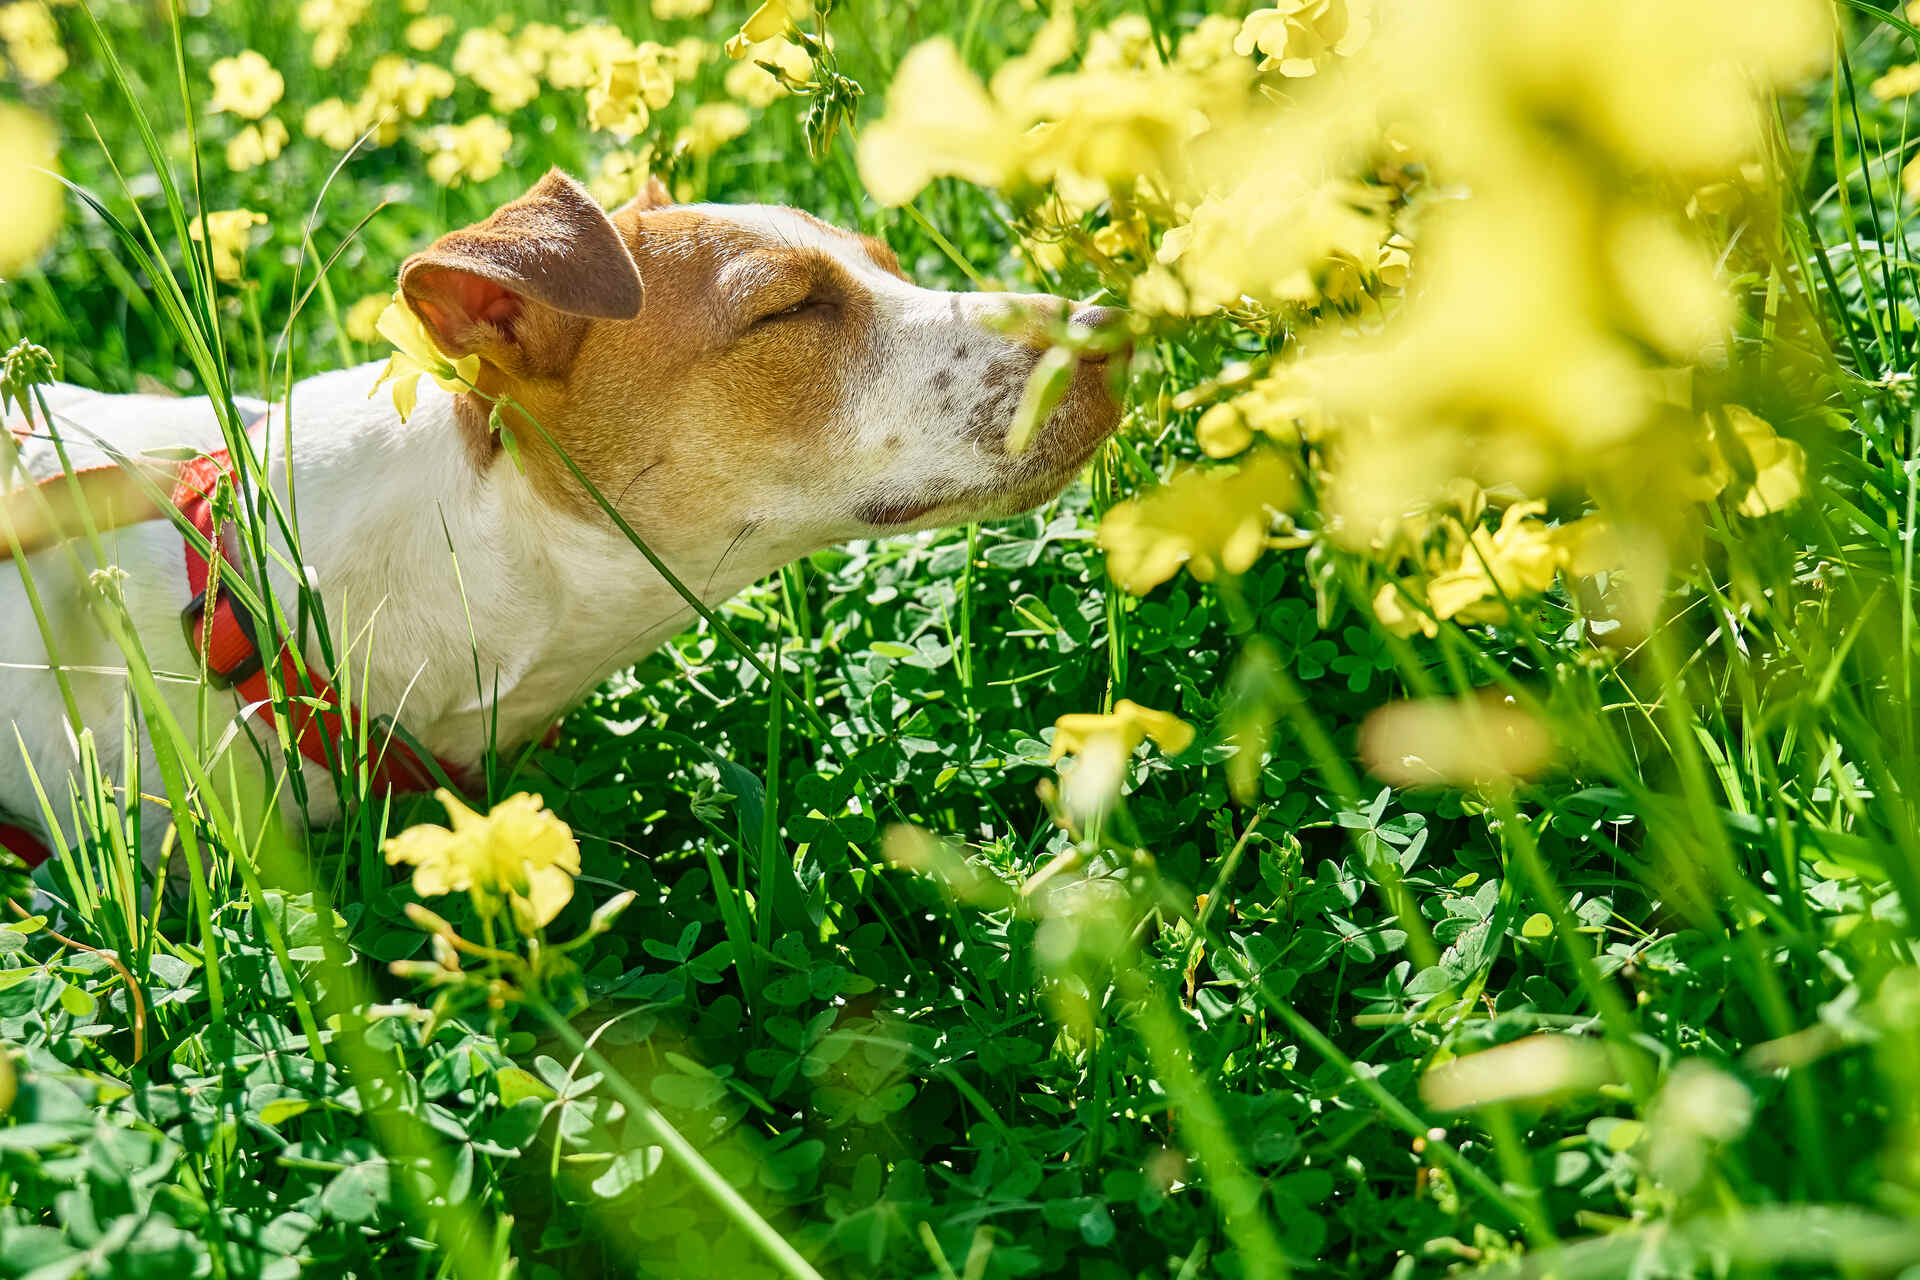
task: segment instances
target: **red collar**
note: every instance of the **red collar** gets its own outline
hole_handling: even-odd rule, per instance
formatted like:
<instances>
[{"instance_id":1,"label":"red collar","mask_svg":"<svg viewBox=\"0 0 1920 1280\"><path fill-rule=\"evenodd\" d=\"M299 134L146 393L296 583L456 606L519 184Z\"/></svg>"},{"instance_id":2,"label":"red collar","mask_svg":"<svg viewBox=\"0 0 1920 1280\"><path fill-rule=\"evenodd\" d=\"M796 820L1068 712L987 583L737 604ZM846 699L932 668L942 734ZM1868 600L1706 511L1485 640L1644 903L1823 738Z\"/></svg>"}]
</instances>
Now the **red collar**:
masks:
<instances>
[{"instance_id":1,"label":"red collar","mask_svg":"<svg viewBox=\"0 0 1920 1280\"><path fill-rule=\"evenodd\" d=\"M234 573L215 522L212 498L222 478L237 491L237 471L225 450L199 457L183 466L171 499L184 518L206 538L214 557L203 556L190 538L184 541L186 575L193 598L181 615L190 648L202 661L207 682L217 688L234 690L253 714L271 727L275 698L258 643L256 622L229 592L219 591L219 581ZM368 790L406 792L430 790L437 784L434 771L394 731L390 723L366 718L354 710L326 679L304 664L290 643L282 645L275 660L287 701L284 711L297 748L306 759L329 771L364 769ZM442 761L434 761L448 781L457 780L460 770ZM356 741L366 754L345 754ZM215 588L213 602L208 604L209 583Z\"/></svg>"},{"instance_id":2,"label":"red collar","mask_svg":"<svg viewBox=\"0 0 1920 1280\"><path fill-rule=\"evenodd\" d=\"M186 578L194 597L181 614L189 648L201 662L207 682L217 689L232 689L251 713L273 732L274 694L259 645L255 620L220 584L238 574L225 551L212 500L222 478L237 492L238 480L230 454L223 450L198 457L182 466L171 498L175 508L206 540L213 556L202 555L191 539L184 539ZM282 704L295 745L302 756L329 772L363 770L368 791L416 792L432 789L438 780L432 768L382 720L370 721L348 704L325 678L305 664L290 644L282 645L275 660L286 702ZM51 854L35 832L0 822L0 845L35 868ZM440 773L457 784L463 771L436 759Z\"/></svg>"}]
</instances>

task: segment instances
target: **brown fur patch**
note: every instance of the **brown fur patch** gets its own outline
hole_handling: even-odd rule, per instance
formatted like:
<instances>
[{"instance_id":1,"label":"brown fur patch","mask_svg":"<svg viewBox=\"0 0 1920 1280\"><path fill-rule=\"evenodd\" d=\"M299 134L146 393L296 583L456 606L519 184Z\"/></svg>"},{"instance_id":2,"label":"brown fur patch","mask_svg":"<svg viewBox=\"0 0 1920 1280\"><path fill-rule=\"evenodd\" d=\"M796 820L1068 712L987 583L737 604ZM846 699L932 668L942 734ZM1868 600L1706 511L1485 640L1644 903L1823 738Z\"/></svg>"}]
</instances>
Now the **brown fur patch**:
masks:
<instances>
[{"instance_id":1,"label":"brown fur patch","mask_svg":"<svg viewBox=\"0 0 1920 1280\"><path fill-rule=\"evenodd\" d=\"M866 289L828 253L781 243L769 236L690 207L646 208L631 204L615 213L616 226L648 286L640 313L631 319L587 323L564 373L556 379L506 377L507 390L530 408L591 481L661 549L711 523L716 508L750 516L762 473L792 470L832 424L869 345L874 306ZM556 456L529 447L522 450L536 482L548 495L590 516L595 506ZM524 446L539 440L538 432L519 433Z\"/></svg>"}]
</instances>

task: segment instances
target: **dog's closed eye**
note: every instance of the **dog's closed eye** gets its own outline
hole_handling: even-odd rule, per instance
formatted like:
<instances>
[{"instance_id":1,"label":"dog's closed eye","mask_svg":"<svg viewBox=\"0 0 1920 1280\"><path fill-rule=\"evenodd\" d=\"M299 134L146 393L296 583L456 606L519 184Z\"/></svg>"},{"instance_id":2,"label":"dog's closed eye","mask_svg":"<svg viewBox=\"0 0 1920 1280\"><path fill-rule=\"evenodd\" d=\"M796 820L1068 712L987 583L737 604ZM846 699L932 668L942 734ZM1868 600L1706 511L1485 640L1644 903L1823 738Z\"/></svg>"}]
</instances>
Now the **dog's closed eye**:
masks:
<instances>
[{"instance_id":1,"label":"dog's closed eye","mask_svg":"<svg viewBox=\"0 0 1920 1280\"><path fill-rule=\"evenodd\" d=\"M837 298L825 291L816 289L797 300L764 312L751 322L750 327L764 326L783 321L824 316L830 313L838 304Z\"/></svg>"}]
</instances>

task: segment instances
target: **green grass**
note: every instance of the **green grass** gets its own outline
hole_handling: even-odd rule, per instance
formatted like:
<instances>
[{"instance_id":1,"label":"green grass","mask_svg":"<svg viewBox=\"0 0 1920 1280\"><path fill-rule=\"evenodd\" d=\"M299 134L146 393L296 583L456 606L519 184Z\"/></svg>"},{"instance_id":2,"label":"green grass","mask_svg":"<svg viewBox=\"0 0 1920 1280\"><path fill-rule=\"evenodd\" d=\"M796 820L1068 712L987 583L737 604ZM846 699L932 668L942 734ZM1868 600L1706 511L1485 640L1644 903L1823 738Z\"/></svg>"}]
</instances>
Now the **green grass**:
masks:
<instances>
[{"instance_id":1,"label":"green grass","mask_svg":"<svg viewBox=\"0 0 1920 1280\"><path fill-rule=\"evenodd\" d=\"M58 919L0 924L0 1279L86 1276L1089 1276L1423 1275L1542 1266L1559 1275L1898 1275L1920 1266L1920 936L1905 904L1920 888L1914 567L1916 281L1900 175L1913 123L1864 86L1916 53L1904 23L1858 6L1828 79L1779 104L1778 143L1792 180L1780 225L1745 228L1727 269L1743 311L1733 359L1816 464L1807 501L1758 521L1712 505L1651 634L1624 650L1592 644L1590 603L1561 586L1493 625L1399 641L1373 619L1367 562L1329 542L1266 555L1238 579L1121 593L1091 539L1101 514L1199 456L1181 392L1283 340L1221 319L1148 340L1123 433L1057 504L1007 523L823 551L763 582L590 698L553 749L492 763L489 799L535 789L582 839L580 887L537 982L503 959L473 966L516 978L527 999L496 1008L428 981L413 892L380 858L383 835L441 815L429 801L357 808L335 829L282 833L166 714L109 595L94 603L129 655L128 706L161 744L161 779L42 778L50 809L79 808L90 839L38 879L71 903ZM70 382L204 394L277 397L306 374L383 354L346 336L342 318L416 247L516 195L551 163L587 175L608 148L572 92L499 113L517 137L499 176L448 190L428 180L412 140L346 158L300 135L300 113L404 44L401 6L373 6L326 73L284 5L233 4L172 24L162 5L58 9L71 69L23 96L61 124L65 174L86 197L39 268L0 286L0 339L45 345ZM687 197L785 202L886 238L919 280L962 289L979 277L1091 294L1100 278L1083 262L1036 280L997 194L943 179L904 212L866 198L842 135L811 160L801 99L756 108L748 133L672 172ZM1388 788L1356 763L1358 726L1386 702L1493 686L1554 727L1561 767L1537 783L1472 792ZM1053 720L1126 699L1176 712L1200 731L1190 750L1136 756L1127 803L1091 832L1063 830L1043 792ZM877 101L908 46L946 32L983 68L1024 47L1040 17L1001 0L836 11L837 67ZM1562 1035L1591 1072L1576 1086L1448 1111L1421 1088L1450 1063L1543 1031ZM226 171L230 118L206 114L207 66L248 47L287 73L287 152L260 170ZM168 796L194 889L181 900L142 898L137 822L107 799L115 786ZM236 288L187 249L198 214L236 207L269 214ZM744 12L658 22L638 4L608 14L636 36L725 38ZM244 518L253 562L298 516L254 492ZM719 55L660 114L669 137L694 103L725 98ZM1156 3L1144 10L1163 49L1202 14ZM464 78L426 124L486 111L486 95ZM462 901L428 903L469 938L482 923ZM528 3L515 20L574 21L558 4ZM595 932L593 910L628 890L632 906ZM468 27L492 12L464 1L438 6ZM1130 10L1094 5L1082 29Z\"/></svg>"}]
</instances>

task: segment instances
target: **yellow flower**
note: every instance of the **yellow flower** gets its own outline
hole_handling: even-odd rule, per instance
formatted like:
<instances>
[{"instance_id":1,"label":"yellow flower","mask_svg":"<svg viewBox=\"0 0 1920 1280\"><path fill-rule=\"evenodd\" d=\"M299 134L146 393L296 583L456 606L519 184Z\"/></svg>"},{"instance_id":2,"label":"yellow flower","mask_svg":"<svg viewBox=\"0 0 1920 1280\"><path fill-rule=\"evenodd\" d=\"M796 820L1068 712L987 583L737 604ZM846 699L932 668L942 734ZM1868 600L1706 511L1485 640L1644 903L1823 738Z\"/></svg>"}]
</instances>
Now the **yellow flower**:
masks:
<instances>
[{"instance_id":1,"label":"yellow flower","mask_svg":"<svg viewBox=\"0 0 1920 1280\"><path fill-rule=\"evenodd\" d=\"M355 109L366 125L381 121L380 142L389 145L398 135L400 119L418 119L435 103L452 95L456 87L455 77L445 69L429 63L418 63L396 54L385 54L375 60L370 70L366 89Z\"/></svg>"},{"instance_id":2,"label":"yellow flower","mask_svg":"<svg viewBox=\"0 0 1920 1280\"><path fill-rule=\"evenodd\" d=\"M1905 64L1891 68L1871 84L1870 91L1873 96L1885 101L1909 97L1920 91L1920 64Z\"/></svg>"},{"instance_id":3,"label":"yellow flower","mask_svg":"<svg viewBox=\"0 0 1920 1280\"><path fill-rule=\"evenodd\" d=\"M1552 530L1552 538L1560 550L1563 571L1571 577L1592 577L1605 572L1620 572L1630 559L1629 548L1610 522L1597 515L1590 515Z\"/></svg>"},{"instance_id":4,"label":"yellow flower","mask_svg":"<svg viewBox=\"0 0 1920 1280\"><path fill-rule=\"evenodd\" d=\"M1108 714L1079 713L1063 715L1056 720L1054 737L1048 763L1056 763L1066 755L1085 753L1098 739L1112 738L1123 744L1122 754L1128 755L1149 737L1168 755L1178 755L1191 745L1196 733L1190 725L1169 713L1145 707L1123 698L1116 703L1113 712Z\"/></svg>"},{"instance_id":5,"label":"yellow flower","mask_svg":"<svg viewBox=\"0 0 1920 1280\"><path fill-rule=\"evenodd\" d=\"M1125 14L1090 35L1082 61L1083 68L1090 70L1136 70L1144 68L1158 57L1153 41L1152 26L1143 14Z\"/></svg>"},{"instance_id":6,"label":"yellow flower","mask_svg":"<svg viewBox=\"0 0 1920 1280\"><path fill-rule=\"evenodd\" d=\"M1208 72L1235 57L1234 43L1242 24L1233 17L1216 13L1207 16L1181 38L1176 52L1175 65L1182 70L1199 73Z\"/></svg>"},{"instance_id":7,"label":"yellow flower","mask_svg":"<svg viewBox=\"0 0 1920 1280\"><path fill-rule=\"evenodd\" d=\"M258 122L247 124L226 146L227 167L237 172L255 168L278 157L289 139L288 129L278 118L269 117Z\"/></svg>"},{"instance_id":8,"label":"yellow flower","mask_svg":"<svg viewBox=\"0 0 1920 1280\"><path fill-rule=\"evenodd\" d=\"M601 158L589 188L602 205L611 208L631 200L647 185L653 148L649 145L635 150L614 151Z\"/></svg>"},{"instance_id":9,"label":"yellow flower","mask_svg":"<svg viewBox=\"0 0 1920 1280\"><path fill-rule=\"evenodd\" d=\"M745 108L730 102L715 102L700 105L692 112L687 126L680 135L691 153L697 156L710 155L726 142L745 133L750 125L750 117Z\"/></svg>"},{"instance_id":10,"label":"yellow flower","mask_svg":"<svg viewBox=\"0 0 1920 1280\"><path fill-rule=\"evenodd\" d=\"M528 70L537 74L543 73L552 55L565 44L568 35L563 28L546 22L534 21L523 25L514 36L514 48L517 57Z\"/></svg>"},{"instance_id":11,"label":"yellow flower","mask_svg":"<svg viewBox=\"0 0 1920 1280\"><path fill-rule=\"evenodd\" d=\"M634 44L615 28L602 23L595 23L566 33L564 40L547 55L546 76L552 86L561 90L587 89L599 83L611 62L633 55Z\"/></svg>"},{"instance_id":12,"label":"yellow flower","mask_svg":"<svg viewBox=\"0 0 1920 1280\"><path fill-rule=\"evenodd\" d=\"M1254 433L1239 408L1233 402L1223 402L1210 406L1197 421L1195 429L1196 441L1209 457L1221 459L1232 457L1244 452L1255 441Z\"/></svg>"},{"instance_id":13,"label":"yellow flower","mask_svg":"<svg viewBox=\"0 0 1920 1280\"><path fill-rule=\"evenodd\" d=\"M514 141L511 132L491 115L480 115L460 125L436 125L422 140L422 148L428 154L427 173L442 186L458 186L464 181L481 182L493 177L503 170L506 153Z\"/></svg>"},{"instance_id":14,"label":"yellow flower","mask_svg":"<svg viewBox=\"0 0 1920 1280\"><path fill-rule=\"evenodd\" d=\"M369 399L383 385L391 381L393 402L404 424L417 402L419 377L427 375L444 390L458 392L470 390L479 372L480 358L474 353L452 360L441 352L420 320L397 291L375 321L376 334L386 338L396 349L369 392Z\"/></svg>"},{"instance_id":15,"label":"yellow flower","mask_svg":"<svg viewBox=\"0 0 1920 1280\"><path fill-rule=\"evenodd\" d=\"M45 85L58 78L68 65L67 56L60 42L59 31L48 5L39 0L22 0L9 5L0 5L0 39L5 41L7 59L24 82L29 85Z\"/></svg>"},{"instance_id":16,"label":"yellow flower","mask_svg":"<svg viewBox=\"0 0 1920 1280\"><path fill-rule=\"evenodd\" d=\"M1376 268L1376 275L1382 285L1394 289L1404 289L1411 274L1411 243L1403 237L1396 235L1381 245Z\"/></svg>"},{"instance_id":17,"label":"yellow flower","mask_svg":"<svg viewBox=\"0 0 1920 1280\"><path fill-rule=\"evenodd\" d=\"M509 112L520 109L539 95L539 80L523 59L508 35L494 28L478 27L463 32L452 60L452 70L470 79L490 94L490 106L496 111Z\"/></svg>"},{"instance_id":18,"label":"yellow flower","mask_svg":"<svg viewBox=\"0 0 1920 1280\"><path fill-rule=\"evenodd\" d=\"M316 103L306 111L303 120L303 132L306 136L320 141L335 150L344 151L352 147L367 127L357 110L336 96Z\"/></svg>"},{"instance_id":19,"label":"yellow flower","mask_svg":"<svg viewBox=\"0 0 1920 1280\"><path fill-rule=\"evenodd\" d=\"M701 16L711 11L714 0L652 0L651 11L656 20L664 22Z\"/></svg>"},{"instance_id":20,"label":"yellow flower","mask_svg":"<svg viewBox=\"0 0 1920 1280\"><path fill-rule=\"evenodd\" d=\"M588 94L588 120L592 128L611 132L624 139L639 133L648 123L650 110L658 110L671 101L674 89L673 75L665 57L666 50L656 43L646 42L634 48L632 52L608 63L599 82Z\"/></svg>"},{"instance_id":21,"label":"yellow flower","mask_svg":"<svg viewBox=\"0 0 1920 1280\"><path fill-rule=\"evenodd\" d=\"M980 185L999 186L1010 176L1012 157L1006 142L1016 129L965 62L954 44L942 36L913 47L902 61L882 119L872 122L860 136L858 151L859 170L869 190L883 204L904 205L935 177L945 173Z\"/></svg>"},{"instance_id":22,"label":"yellow flower","mask_svg":"<svg viewBox=\"0 0 1920 1280\"><path fill-rule=\"evenodd\" d=\"M578 845L566 824L542 807L541 797L522 793L503 801L483 817L443 788L435 793L448 812L452 829L429 824L412 827L385 842L387 863L413 866L413 887L422 897L467 892L483 916L495 915L504 899L519 929L528 931L548 925L570 901L580 866Z\"/></svg>"},{"instance_id":23,"label":"yellow flower","mask_svg":"<svg viewBox=\"0 0 1920 1280\"><path fill-rule=\"evenodd\" d=\"M1108 572L1124 590L1141 595L1173 576L1183 564L1197 581L1212 581L1219 573L1238 574L1249 568L1265 548L1274 512L1292 501L1295 489L1292 473L1277 454L1259 453L1233 472L1186 470L1146 496L1118 503L1102 521L1096 541L1107 553Z\"/></svg>"},{"instance_id":24,"label":"yellow flower","mask_svg":"<svg viewBox=\"0 0 1920 1280\"><path fill-rule=\"evenodd\" d=\"M1503 621L1507 613L1502 599L1515 600L1543 592L1550 587L1563 558L1563 549L1540 517L1545 508L1544 502L1520 502L1507 507L1497 531L1475 528L1457 566L1436 576L1428 586L1428 604L1439 619L1458 618L1464 621Z\"/></svg>"},{"instance_id":25,"label":"yellow flower","mask_svg":"<svg viewBox=\"0 0 1920 1280\"><path fill-rule=\"evenodd\" d=\"M1082 821L1106 809L1120 792L1133 751L1150 737L1168 756L1178 755L1192 745L1195 735L1192 727L1171 714L1120 699L1110 714L1069 714L1058 718L1048 762L1056 764L1068 754L1077 757L1074 769L1063 777L1062 798L1068 811Z\"/></svg>"},{"instance_id":26,"label":"yellow flower","mask_svg":"<svg viewBox=\"0 0 1920 1280\"><path fill-rule=\"evenodd\" d=\"M298 11L298 26L315 36L311 57L315 66L322 69L330 67L347 46L352 31L366 16L371 0L303 0Z\"/></svg>"},{"instance_id":27,"label":"yellow flower","mask_svg":"<svg viewBox=\"0 0 1920 1280\"><path fill-rule=\"evenodd\" d=\"M64 215L64 190L55 179L39 170L57 171L56 137L50 125L36 113L15 104L0 103L0 277L11 277L29 265L51 241Z\"/></svg>"},{"instance_id":28,"label":"yellow flower","mask_svg":"<svg viewBox=\"0 0 1920 1280\"><path fill-rule=\"evenodd\" d=\"M1313 76L1333 54L1347 58L1357 52L1371 33L1371 0L1282 0L1274 7L1255 10L1247 16L1233 47L1243 57L1257 51L1264 55L1260 70L1278 69L1283 76L1295 78Z\"/></svg>"},{"instance_id":29,"label":"yellow flower","mask_svg":"<svg viewBox=\"0 0 1920 1280\"><path fill-rule=\"evenodd\" d=\"M1488 688L1465 698L1436 697L1388 703L1369 714L1358 734L1359 755L1376 777L1400 787L1447 786L1465 788L1504 788L1539 774L1552 763L1554 743L1548 727L1509 696Z\"/></svg>"},{"instance_id":30,"label":"yellow flower","mask_svg":"<svg viewBox=\"0 0 1920 1280\"><path fill-rule=\"evenodd\" d=\"M751 45L783 36L786 32L808 16L811 7L805 0L763 0L759 7L751 14L738 33L727 41L725 48L729 56L737 59L744 56Z\"/></svg>"},{"instance_id":31,"label":"yellow flower","mask_svg":"<svg viewBox=\"0 0 1920 1280\"><path fill-rule=\"evenodd\" d=\"M703 65L713 58L716 51L713 45L697 36L686 36L674 42L668 49L668 61L674 79L679 83L686 83L694 79Z\"/></svg>"},{"instance_id":32,"label":"yellow flower","mask_svg":"<svg viewBox=\"0 0 1920 1280\"><path fill-rule=\"evenodd\" d=\"M363 343L374 343L379 338L378 321L393 299L387 294L370 294L360 299L349 308L344 318L343 327L348 337L355 341Z\"/></svg>"},{"instance_id":33,"label":"yellow flower","mask_svg":"<svg viewBox=\"0 0 1920 1280\"><path fill-rule=\"evenodd\" d=\"M242 263L250 242L253 227L267 224L266 214L246 209L232 209L207 213L205 217L205 238L210 248L214 273L219 280L229 283L238 283L242 275ZM201 220L196 218L190 224L190 235L195 242L203 241Z\"/></svg>"},{"instance_id":34,"label":"yellow flower","mask_svg":"<svg viewBox=\"0 0 1920 1280\"><path fill-rule=\"evenodd\" d=\"M782 39L774 39L750 47L726 73L723 82L726 92L751 107L763 108L791 92L780 78L769 72L760 64L769 63L779 67L792 80L803 83L810 77L812 66L811 58L801 46Z\"/></svg>"},{"instance_id":35,"label":"yellow flower","mask_svg":"<svg viewBox=\"0 0 1920 1280\"><path fill-rule=\"evenodd\" d=\"M1429 612L1409 606L1407 594L1418 600L1423 593L1418 583L1401 584L1390 582L1381 585L1371 603L1376 619L1393 634L1405 638L1418 631L1432 638L1438 634L1438 624Z\"/></svg>"},{"instance_id":36,"label":"yellow flower","mask_svg":"<svg viewBox=\"0 0 1920 1280\"><path fill-rule=\"evenodd\" d=\"M437 48L457 25L453 17L446 15L434 15L417 18L407 24L404 34L404 38L409 47L420 52L429 52Z\"/></svg>"},{"instance_id":37,"label":"yellow flower","mask_svg":"<svg viewBox=\"0 0 1920 1280\"><path fill-rule=\"evenodd\" d=\"M1725 417L1733 435L1751 463L1754 478L1737 506L1741 515L1757 517L1781 511L1798 500L1804 492L1805 452L1797 442L1781 437L1763 420L1741 405L1728 405Z\"/></svg>"},{"instance_id":38,"label":"yellow flower","mask_svg":"<svg viewBox=\"0 0 1920 1280\"><path fill-rule=\"evenodd\" d=\"M262 54L252 50L247 50L238 55L220 59L213 64L210 75L214 86L211 108L215 112L228 111L247 119L260 119L279 101L285 91L284 79Z\"/></svg>"}]
</instances>

